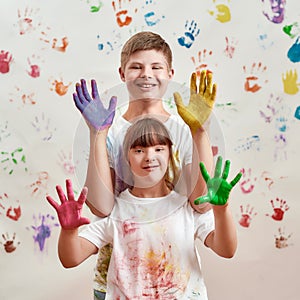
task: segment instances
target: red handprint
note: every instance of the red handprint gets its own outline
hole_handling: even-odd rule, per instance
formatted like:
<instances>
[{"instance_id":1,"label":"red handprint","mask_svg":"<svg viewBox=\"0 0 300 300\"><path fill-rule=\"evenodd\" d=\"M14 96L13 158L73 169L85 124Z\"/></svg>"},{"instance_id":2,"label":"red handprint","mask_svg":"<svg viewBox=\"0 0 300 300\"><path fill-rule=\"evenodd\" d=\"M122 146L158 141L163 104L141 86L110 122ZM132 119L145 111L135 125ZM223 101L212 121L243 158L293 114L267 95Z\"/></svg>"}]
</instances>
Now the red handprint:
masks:
<instances>
[{"instance_id":1,"label":"red handprint","mask_svg":"<svg viewBox=\"0 0 300 300\"><path fill-rule=\"evenodd\" d=\"M277 207L276 208L273 200L270 200L270 202L272 206L273 210L273 214L272 215L268 214L265 215L268 216L272 217L272 219L276 221L280 221L283 219L284 215L284 214L289 208L289 207L286 203L286 201L282 199L276 198Z\"/></svg>"},{"instance_id":2,"label":"red handprint","mask_svg":"<svg viewBox=\"0 0 300 300\"><path fill-rule=\"evenodd\" d=\"M10 69L10 65L13 59L11 53L7 52L6 52L3 50L1 50L0 53L0 73L4 73L2 74L8 73Z\"/></svg>"},{"instance_id":3,"label":"red handprint","mask_svg":"<svg viewBox=\"0 0 300 300\"><path fill-rule=\"evenodd\" d=\"M242 214L240 220L239 219L239 224L244 227L249 227L253 217L257 215L257 213L254 213L253 215L253 207L250 208L249 203L246 207L246 209L244 213L244 209L242 205L240 206L241 214Z\"/></svg>"}]
</instances>

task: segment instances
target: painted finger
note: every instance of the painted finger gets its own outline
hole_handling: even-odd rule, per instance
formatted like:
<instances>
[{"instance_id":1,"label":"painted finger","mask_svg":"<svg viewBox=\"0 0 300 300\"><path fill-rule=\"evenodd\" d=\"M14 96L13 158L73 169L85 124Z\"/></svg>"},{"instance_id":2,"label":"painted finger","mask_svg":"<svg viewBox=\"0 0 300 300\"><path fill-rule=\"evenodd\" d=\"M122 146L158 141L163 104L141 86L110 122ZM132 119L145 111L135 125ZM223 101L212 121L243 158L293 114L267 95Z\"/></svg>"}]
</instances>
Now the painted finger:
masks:
<instances>
[{"instance_id":1,"label":"painted finger","mask_svg":"<svg viewBox=\"0 0 300 300\"><path fill-rule=\"evenodd\" d=\"M206 169L205 165L201 162L200 161L199 167L200 165L200 170L203 178L205 181L206 183L210 178L210 177Z\"/></svg>"},{"instance_id":2,"label":"painted finger","mask_svg":"<svg viewBox=\"0 0 300 300\"><path fill-rule=\"evenodd\" d=\"M217 160L215 170L214 177L218 178L218 176L219 178L221 174L222 162L222 158L220 155Z\"/></svg>"},{"instance_id":3,"label":"painted finger","mask_svg":"<svg viewBox=\"0 0 300 300\"><path fill-rule=\"evenodd\" d=\"M93 100L92 99L88 91L86 81L85 79L81 79L80 82L81 80L81 85L84 98L89 102Z\"/></svg>"},{"instance_id":4,"label":"painted finger","mask_svg":"<svg viewBox=\"0 0 300 300\"><path fill-rule=\"evenodd\" d=\"M199 90L199 94L202 95L205 93L206 87L206 70L202 70L200 76Z\"/></svg>"},{"instance_id":5,"label":"painted finger","mask_svg":"<svg viewBox=\"0 0 300 300\"><path fill-rule=\"evenodd\" d=\"M57 202L50 196L46 196L46 198L50 205L57 211L58 211L59 206Z\"/></svg>"},{"instance_id":6,"label":"painted finger","mask_svg":"<svg viewBox=\"0 0 300 300\"><path fill-rule=\"evenodd\" d=\"M227 160L226 159L223 172L222 177L225 181L228 177L230 166L230 162L231 161Z\"/></svg>"},{"instance_id":7,"label":"painted finger","mask_svg":"<svg viewBox=\"0 0 300 300\"><path fill-rule=\"evenodd\" d=\"M66 196L65 195L61 186L57 185L56 188L56 190L62 204L66 202L67 200Z\"/></svg>"},{"instance_id":8,"label":"painted finger","mask_svg":"<svg viewBox=\"0 0 300 300\"><path fill-rule=\"evenodd\" d=\"M66 182L66 187L68 199L70 201L75 201L74 192L73 193L72 183L70 179L67 179Z\"/></svg>"},{"instance_id":9,"label":"painted finger","mask_svg":"<svg viewBox=\"0 0 300 300\"><path fill-rule=\"evenodd\" d=\"M191 75L190 82L190 94L192 95L197 93L197 75L196 73L192 73Z\"/></svg>"},{"instance_id":10,"label":"painted finger","mask_svg":"<svg viewBox=\"0 0 300 300\"><path fill-rule=\"evenodd\" d=\"M92 79L91 81L92 93L92 98L95 99L100 99L97 86L96 80Z\"/></svg>"},{"instance_id":11,"label":"painted finger","mask_svg":"<svg viewBox=\"0 0 300 300\"><path fill-rule=\"evenodd\" d=\"M233 188L241 178L242 177L242 173L238 173L236 176L230 183L230 184Z\"/></svg>"},{"instance_id":12,"label":"painted finger","mask_svg":"<svg viewBox=\"0 0 300 300\"><path fill-rule=\"evenodd\" d=\"M80 112L82 113L84 109L84 105L83 104L80 100L80 99L75 92L74 94L73 92L73 98L75 105Z\"/></svg>"},{"instance_id":13,"label":"painted finger","mask_svg":"<svg viewBox=\"0 0 300 300\"><path fill-rule=\"evenodd\" d=\"M81 192L77 202L79 203L77 204L83 205L86 200L88 191L88 188L86 187L84 187Z\"/></svg>"}]
</instances>

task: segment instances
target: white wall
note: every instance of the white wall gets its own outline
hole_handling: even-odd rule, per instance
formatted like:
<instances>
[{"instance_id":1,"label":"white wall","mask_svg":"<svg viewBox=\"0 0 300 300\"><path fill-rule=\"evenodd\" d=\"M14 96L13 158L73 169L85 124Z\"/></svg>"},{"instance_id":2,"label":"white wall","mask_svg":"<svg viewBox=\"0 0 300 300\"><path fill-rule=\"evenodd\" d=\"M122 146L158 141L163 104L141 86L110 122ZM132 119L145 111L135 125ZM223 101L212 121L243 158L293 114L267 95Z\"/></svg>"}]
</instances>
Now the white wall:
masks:
<instances>
[{"instance_id":1,"label":"white wall","mask_svg":"<svg viewBox=\"0 0 300 300\"><path fill-rule=\"evenodd\" d=\"M122 88L118 73L120 48L130 35L141 30L150 30L160 33L170 44L174 52L175 86L188 84L190 73L203 64L213 71L218 90L211 140L221 154L232 161L231 177L242 168L245 172L240 184L233 191L231 202L238 232L239 244L237 255L231 260L223 260L201 246L203 264L210 300L269 299L297 300L300 240L299 231L299 138L300 112L294 116L299 104L299 52L291 55L288 50L296 48L300 25L298 0L289 0L284 8L284 19L276 22L263 14L263 9L271 16L269 1L238 1L150 1L124 0L116 1L115 11L110 1L69 0L36 1L1 0L0 21L0 231L0 271L1 277L0 300L91 299L94 258L71 270L62 269L57 257L58 221L55 212L45 200L47 192L55 197L55 184L64 185L65 178L73 178L77 192L81 188L87 155L85 146L77 140L86 129L72 100L75 83L81 78L96 79L101 90ZM132 18L129 24L121 26L117 23L116 12L124 8ZM286 247L275 247L275 238L281 236L286 239ZM228 18L218 18L217 8L226 8ZM65 94L61 95L54 88L61 81L65 87ZM282 31L285 25L293 25L292 36ZM191 42L189 48L178 42L179 37L185 37L184 43ZM195 40L188 40L185 31L195 35ZM119 99L119 107L124 108L126 99ZM68 42L66 48L61 48L64 36ZM100 6L100 11L90 12L91 7ZM150 19L144 16L149 12L154 12ZM44 229L44 236L36 235ZM231 51L226 51L228 40ZM13 246L7 247L9 241L13 241ZM250 76L249 86L244 86ZM252 90L255 84L261 88ZM195 26L193 33L189 26ZM46 242L39 246L38 241Z\"/></svg>"}]
</instances>

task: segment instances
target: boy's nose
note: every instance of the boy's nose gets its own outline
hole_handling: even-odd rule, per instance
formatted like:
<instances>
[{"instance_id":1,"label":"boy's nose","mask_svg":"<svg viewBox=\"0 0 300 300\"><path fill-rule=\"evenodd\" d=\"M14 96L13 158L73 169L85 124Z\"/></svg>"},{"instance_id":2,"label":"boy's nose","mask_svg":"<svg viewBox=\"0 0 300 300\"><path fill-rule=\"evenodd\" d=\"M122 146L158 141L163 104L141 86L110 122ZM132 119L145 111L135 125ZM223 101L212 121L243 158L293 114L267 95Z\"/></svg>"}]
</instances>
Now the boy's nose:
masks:
<instances>
[{"instance_id":1,"label":"boy's nose","mask_svg":"<svg viewBox=\"0 0 300 300\"><path fill-rule=\"evenodd\" d=\"M152 78L152 68L151 68L146 67L142 69L141 72L141 77L144 78Z\"/></svg>"}]
</instances>

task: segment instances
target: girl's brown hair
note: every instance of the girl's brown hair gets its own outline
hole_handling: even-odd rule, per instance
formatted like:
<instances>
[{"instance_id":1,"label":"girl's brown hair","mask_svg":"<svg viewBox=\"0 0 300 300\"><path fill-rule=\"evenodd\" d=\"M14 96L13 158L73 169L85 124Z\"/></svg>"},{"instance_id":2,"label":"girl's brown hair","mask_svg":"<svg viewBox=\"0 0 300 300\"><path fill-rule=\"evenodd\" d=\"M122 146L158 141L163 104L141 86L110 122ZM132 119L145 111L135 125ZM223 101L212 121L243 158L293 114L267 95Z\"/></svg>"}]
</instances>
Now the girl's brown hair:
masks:
<instances>
[{"instance_id":1,"label":"girl's brown hair","mask_svg":"<svg viewBox=\"0 0 300 300\"><path fill-rule=\"evenodd\" d=\"M168 167L165 176L165 181L168 187L172 190L177 182L178 178L178 172L175 161L174 154L172 148L173 143L172 142L168 131L162 122L155 118L144 118L136 121L129 127L126 133L124 140L123 148L124 156L128 163L128 156L129 150L138 146L145 147L149 147L157 145L167 145L169 149L170 154Z\"/></svg>"}]
</instances>

